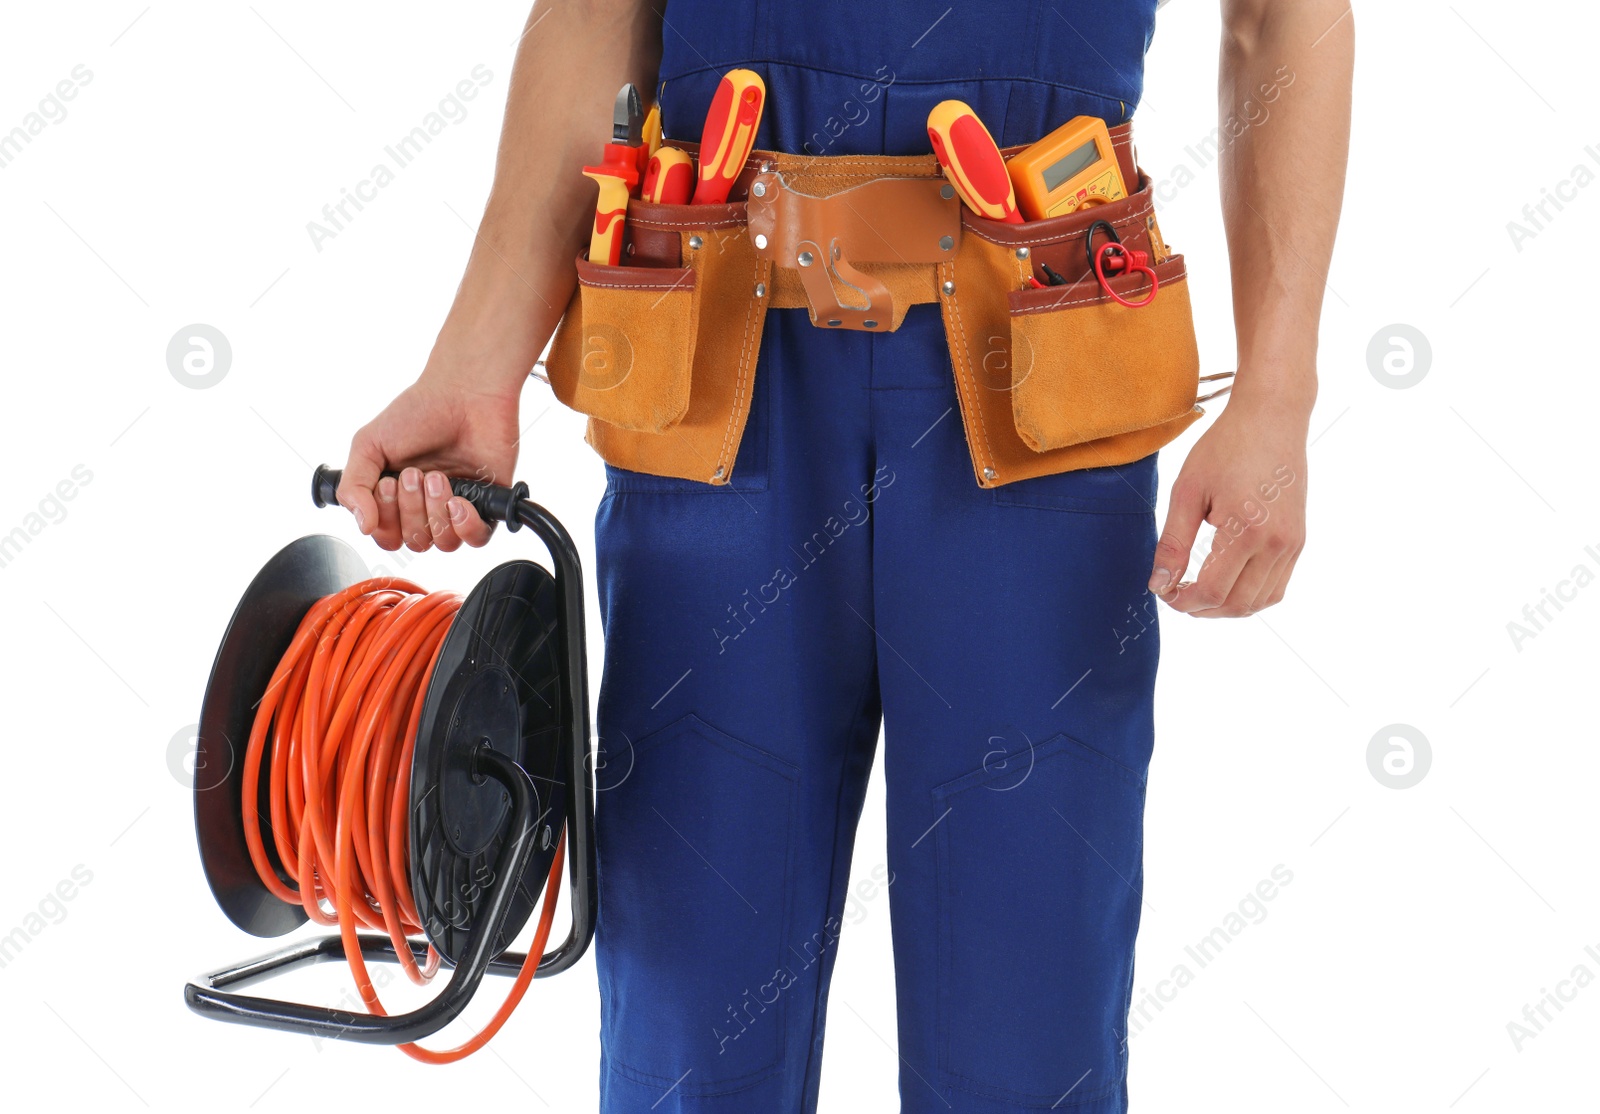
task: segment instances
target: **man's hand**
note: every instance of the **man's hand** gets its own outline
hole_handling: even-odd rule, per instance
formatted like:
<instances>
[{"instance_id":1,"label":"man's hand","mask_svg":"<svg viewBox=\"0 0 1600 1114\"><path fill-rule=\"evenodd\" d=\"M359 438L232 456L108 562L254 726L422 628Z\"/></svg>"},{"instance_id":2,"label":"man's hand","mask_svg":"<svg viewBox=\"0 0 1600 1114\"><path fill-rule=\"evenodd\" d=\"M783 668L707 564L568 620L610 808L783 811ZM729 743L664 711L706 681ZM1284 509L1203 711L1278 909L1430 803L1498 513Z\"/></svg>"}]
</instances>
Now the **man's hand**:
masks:
<instances>
[{"instance_id":1,"label":"man's hand","mask_svg":"<svg viewBox=\"0 0 1600 1114\"><path fill-rule=\"evenodd\" d=\"M449 477L458 476L509 485L515 464L518 435L518 395L487 394L467 384L426 373L354 436L338 493L338 501L355 515L359 529L385 550L397 550L402 544L419 553L433 545L448 553L465 543L481 547L492 531L467 500L451 495ZM379 477L383 470L401 468L399 480Z\"/></svg>"},{"instance_id":2,"label":"man's hand","mask_svg":"<svg viewBox=\"0 0 1600 1114\"><path fill-rule=\"evenodd\" d=\"M1280 601L1305 540L1306 492L1305 408L1291 404L1257 405L1242 397L1231 403L1193 447L1173 487L1166 523L1156 553L1149 588L1175 609L1199 617L1244 617ZM1194 582L1181 582L1202 521L1217 527L1212 546Z\"/></svg>"},{"instance_id":3,"label":"man's hand","mask_svg":"<svg viewBox=\"0 0 1600 1114\"><path fill-rule=\"evenodd\" d=\"M1224 24L1219 85L1220 184L1229 249L1239 364L1229 404L1191 451L1175 483L1149 587L1178 611L1205 617L1243 617L1280 601L1305 539L1306 435L1316 391L1317 336L1324 290L1342 198L1349 136L1354 19L1346 0L1221 0ZM1201 522L1217 527L1211 551L1193 584L1181 584Z\"/></svg>"},{"instance_id":4,"label":"man's hand","mask_svg":"<svg viewBox=\"0 0 1600 1114\"><path fill-rule=\"evenodd\" d=\"M663 27L658 6L636 0L602 0L585 4L536 4L518 41L494 181L462 280L421 377L354 437L337 498L355 516L359 529L387 550L481 546L491 533L470 503L451 494L447 478L457 476L501 484L511 484L518 439L518 400L535 360L547 344L577 283L573 260L588 241L594 218L595 186L579 171L598 149L595 138L609 133L616 89L626 81L646 90L655 88ZM401 469L399 481L379 478L382 470Z\"/></svg>"}]
</instances>

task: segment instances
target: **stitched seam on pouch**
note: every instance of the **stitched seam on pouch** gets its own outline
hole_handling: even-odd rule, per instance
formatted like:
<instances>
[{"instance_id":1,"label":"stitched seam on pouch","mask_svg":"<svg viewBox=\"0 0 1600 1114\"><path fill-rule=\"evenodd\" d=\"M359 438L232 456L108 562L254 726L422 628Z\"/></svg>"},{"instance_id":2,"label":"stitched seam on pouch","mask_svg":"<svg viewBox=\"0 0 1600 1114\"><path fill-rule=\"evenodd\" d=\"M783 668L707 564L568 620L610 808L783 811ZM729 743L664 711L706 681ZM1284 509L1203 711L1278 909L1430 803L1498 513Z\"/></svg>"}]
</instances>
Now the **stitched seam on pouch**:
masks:
<instances>
[{"instance_id":1,"label":"stitched seam on pouch","mask_svg":"<svg viewBox=\"0 0 1600 1114\"><path fill-rule=\"evenodd\" d=\"M947 297L959 341L956 355L971 376L970 355L961 318L957 296L953 294ZM972 397L968 407L977 414L982 453L986 457L990 455L986 425L979 398ZM969 397L968 384L964 382L960 366L955 369L958 387L964 398ZM942 269L948 268L947 278L954 283L957 277L954 260L940 265ZM976 462L981 470L984 466L992 466L992 462L981 459Z\"/></svg>"},{"instance_id":2,"label":"stitched seam on pouch","mask_svg":"<svg viewBox=\"0 0 1600 1114\"><path fill-rule=\"evenodd\" d=\"M962 231L990 243L1005 247L1038 244L1061 243L1083 234L1086 229L1078 230L1071 233L1050 235L1027 239L1000 239L986 234L978 228L963 224ZM1147 204L1124 217L1110 222L1115 228L1139 222L1153 213L1153 206Z\"/></svg>"},{"instance_id":3,"label":"stitched seam on pouch","mask_svg":"<svg viewBox=\"0 0 1600 1114\"><path fill-rule=\"evenodd\" d=\"M1114 301L1110 296L1102 292L1097 295L1084 298L1050 302L1042 305L1011 310L1013 317L1047 312L1071 306ZM1186 268L1160 281L1172 283L1186 278ZM1134 294L1142 295L1142 291L1133 291Z\"/></svg>"},{"instance_id":4,"label":"stitched seam on pouch","mask_svg":"<svg viewBox=\"0 0 1600 1114\"><path fill-rule=\"evenodd\" d=\"M679 289L692 290L694 286L686 285L681 280L670 284L652 283L614 283L580 280L583 286L594 288L603 288L623 290L670 291Z\"/></svg>"},{"instance_id":5,"label":"stitched seam on pouch","mask_svg":"<svg viewBox=\"0 0 1600 1114\"><path fill-rule=\"evenodd\" d=\"M735 218L729 218L718 221L694 220L670 221L652 220L630 217L627 221L636 227L641 227L664 230L683 229L744 227L748 221Z\"/></svg>"}]
</instances>

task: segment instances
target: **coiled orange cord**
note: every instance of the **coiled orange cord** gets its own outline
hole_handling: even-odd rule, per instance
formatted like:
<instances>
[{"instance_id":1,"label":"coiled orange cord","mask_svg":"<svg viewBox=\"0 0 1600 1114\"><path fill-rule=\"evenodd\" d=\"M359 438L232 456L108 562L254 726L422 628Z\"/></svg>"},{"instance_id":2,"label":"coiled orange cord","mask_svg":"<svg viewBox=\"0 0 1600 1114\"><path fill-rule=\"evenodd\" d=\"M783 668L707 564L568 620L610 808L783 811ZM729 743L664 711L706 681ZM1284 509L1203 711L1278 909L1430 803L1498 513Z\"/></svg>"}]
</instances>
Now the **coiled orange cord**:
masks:
<instances>
[{"instance_id":1,"label":"coiled orange cord","mask_svg":"<svg viewBox=\"0 0 1600 1114\"><path fill-rule=\"evenodd\" d=\"M360 582L317 602L302 620L257 709L245 758L241 807L248 850L262 882L277 898L302 905L312 922L339 926L346 957L363 1000L374 1015L387 1014L370 980L357 935L358 928L386 930L402 968L414 983L425 986L439 970L440 956L430 944L425 965L416 964L407 937L423 931L409 883L409 783L416 733L429 680L462 597L452 592L427 593L411 581L387 576ZM410 1043L397 1046L410 1057L430 1064L459 1061L487 1043L510 1016L531 983L546 946L560 888L565 842L563 831L552 863L534 939L506 1000L481 1032L455 1048L435 1052ZM266 853L257 806L262 755L270 735L269 822L277 855L294 880L293 888L281 882Z\"/></svg>"}]
</instances>

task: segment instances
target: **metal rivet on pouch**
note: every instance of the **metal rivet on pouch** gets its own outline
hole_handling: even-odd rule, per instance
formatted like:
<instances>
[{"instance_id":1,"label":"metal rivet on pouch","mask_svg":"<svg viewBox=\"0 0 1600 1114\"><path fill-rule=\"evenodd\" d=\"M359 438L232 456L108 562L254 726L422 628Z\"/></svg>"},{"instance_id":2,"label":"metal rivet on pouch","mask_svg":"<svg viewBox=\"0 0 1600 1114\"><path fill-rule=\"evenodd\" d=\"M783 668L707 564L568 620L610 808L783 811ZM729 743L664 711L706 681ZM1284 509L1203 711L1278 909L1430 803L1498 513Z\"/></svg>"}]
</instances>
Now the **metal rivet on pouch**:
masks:
<instances>
[{"instance_id":1,"label":"metal rivet on pouch","mask_svg":"<svg viewBox=\"0 0 1600 1114\"><path fill-rule=\"evenodd\" d=\"M725 468L719 465L715 470L713 478L716 479L720 479L724 477L725 473Z\"/></svg>"},{"instance_id":2,"label":"metal rivet on pouch","mask_svg":"<svg viewBox=\"0 0 1600 1114\"><path fill-rule=\"evenodd\" d=\"M760 298L764 297L766 293L766 288L764 283L757 283L755 287L755 297Z\"/></svg>"},{"instance_id":3,"label":"metal rivet on pouch","mask_svg":"<svg viewBox=\"0 0 1600 1114\"><path fill-rule=\"evenodd\" d=\"M1026 247L1016 249L1015 256L1020 260L1029 258L1030 250Z\"/></svg>"},{"instance_id":4,"label":"metal rivet on pouch","mask_svg":"<svg viewBox=\"0 0 1600 1114\"><path fill-rule=\"evenodd\" d=\"M953 281L946 280L942 285L943 294L952 295L955 291L955 285Z\"/></svg>"},{"instance_id":5,"label":"metal rivet on pouch","mask_svg":"<svg viewBox=\"0 0 1600 1114\"><path fill-rule=\"evenodd\" d=\"M751 195L758 198L764 197L766 193L766 186L764 182L758 181L752 184L750 191Z\"/></svg>"},{"instance_id":6,"label":"metal rivet on pouch","mask_svg":"<svg viewBox=\"0 0 1600 1114\"><path fill-rule=\"evenodd\" d=\"M955 191L953 185L946 183L941 186L940 197L946 200L952 199L955 195Z\"/></svg>"},{"instance_id":7,"label":"metal rivet on pouch","mask_svg":"<svg viewBox=\"0 0 1600 1114\"><path fill-rule=\"evenodd\" d=\"M797 261L800 266L805 267L811 266L814 261L814 257L812 253L808 251L803 251L797 256Z\"/></svg>"},{"instance_id":8,"label":"metal rivet on pouch","mask_svg":"<svg viewBox=\"0 0 1600 1114\"><path fill-rule=\"evenodd\" d=\"M833 327L837 327L842 325L842 320L838 319L832 319L827 322L828 326Z\"/></svg>"},{"instance_id":9,"label":"metal rivet on pouch","mask_svg":"<svg viewBox=\"0 0 1600 1114\"><path fill-rule=\"evenodd\" d=\"M878 326L878 322L874 320L863 320L863 326L868 329L873 329Z\"/></svg>"},{"instance_id":10,"label":"metal rivet on pouch","mask_svg":"<svg viewBox=\"0 0 1600 1114\"><path fill-rule=\"evenodd\" d=\"M997 472L991 467L985 467L983 473L986 480L992 481L997 478Z\"/></svg>"},{"instance_id":11,"label":"metal rivet on pouch","mask_svg":"<svg viewBox=\"0 0 1600 1114\"><path fill-rule=\"evenodd\" d=\"M765 234L757 234L754 238L754 244L757 249L766 249L768 240Z\"/></svg>"},{"instance_id":12,"label":"metal rivet on pouch","mask_svg":"<svg viewBox=\"0 0 1600 1114\"><path fill-rule=\"evenodd\" d=\"M626 245L625 252L627 255L631 256L635 254L635 245L631 242Z\"/></svg>"},{"instance_id":13,"label":"metal rivet on pouch","mask_svg":"<svg viewBox=\"0 0 1600 1114\"><path fill-rule=\"evenodd\" d=\"M692 235L689 240L689 245L692 250L698 250L702 248L703 244L703 239L697 235Z\"/></svg>"},{"instance_id":14,"label":"metal rivet on pouch","mask_svg":"<svg viewBox=\"0 0 1600 1114\"><path fill-rule=\"evenodd\" d=\"M954 241L953 237L947 235L940 238L939 245L943 251L950 251L954 245Z\"/></svg>"}]
</instances>

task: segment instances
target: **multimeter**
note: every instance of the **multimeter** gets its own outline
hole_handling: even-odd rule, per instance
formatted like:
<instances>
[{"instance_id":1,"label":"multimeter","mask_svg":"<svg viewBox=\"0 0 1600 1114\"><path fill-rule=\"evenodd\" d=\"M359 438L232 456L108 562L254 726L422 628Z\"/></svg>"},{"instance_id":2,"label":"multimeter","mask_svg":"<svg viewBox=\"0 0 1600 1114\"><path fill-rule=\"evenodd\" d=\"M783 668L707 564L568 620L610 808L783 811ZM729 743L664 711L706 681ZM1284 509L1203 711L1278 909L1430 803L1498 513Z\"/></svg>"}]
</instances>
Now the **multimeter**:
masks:
<instances>
[{"instance_id":1,"label":"multimeter","mask_svg":"<svg viewBox=\"0 0 1600 1114\"><path fill-rule=\"evenodd\" d=\"M1128 195L1105 121L1097 117L1078 116L1009 159L1008 168L1020 210L1030 221L1076 212L1087 207L1123 199Z\"/></svg>"}]
</instances>

